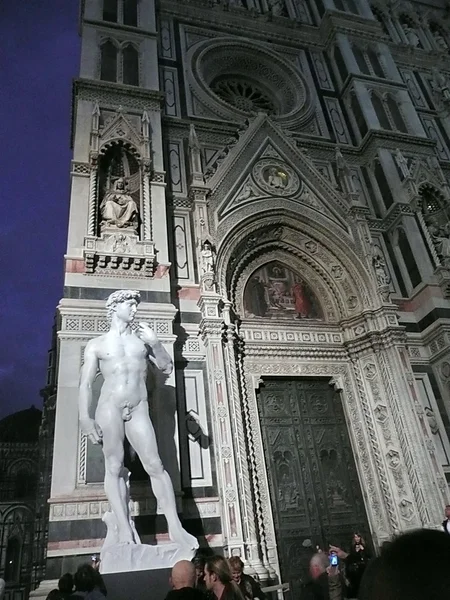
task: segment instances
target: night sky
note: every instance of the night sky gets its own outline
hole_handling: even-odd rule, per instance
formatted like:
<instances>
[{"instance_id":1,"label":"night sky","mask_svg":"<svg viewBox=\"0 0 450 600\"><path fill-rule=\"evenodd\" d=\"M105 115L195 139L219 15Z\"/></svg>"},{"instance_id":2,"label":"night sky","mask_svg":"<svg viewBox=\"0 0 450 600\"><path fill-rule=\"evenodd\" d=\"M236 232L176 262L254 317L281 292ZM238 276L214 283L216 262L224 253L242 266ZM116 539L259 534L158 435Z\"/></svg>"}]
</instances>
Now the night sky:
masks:
<instances>
[{"instance_id":1,"label":"night sky","mask_svg":"<svg viewBox=\"0 0 450 600\"><path fill-rule=\"evenodd\" d=\"M1 281L0 336L0 418L12 412L34 405L41 407L39 391L45 385L47 354L50 345L53 317L63 289L63 260L66 244L70 181L69 177L71 153L69 146L72 78L78 76L79 54L78 19L78 0L27 0L23 2L2 2L0 8L1 53L0 57L0 137L2 142L0 176L0 266Z\"/></svg>"}]
</instances>

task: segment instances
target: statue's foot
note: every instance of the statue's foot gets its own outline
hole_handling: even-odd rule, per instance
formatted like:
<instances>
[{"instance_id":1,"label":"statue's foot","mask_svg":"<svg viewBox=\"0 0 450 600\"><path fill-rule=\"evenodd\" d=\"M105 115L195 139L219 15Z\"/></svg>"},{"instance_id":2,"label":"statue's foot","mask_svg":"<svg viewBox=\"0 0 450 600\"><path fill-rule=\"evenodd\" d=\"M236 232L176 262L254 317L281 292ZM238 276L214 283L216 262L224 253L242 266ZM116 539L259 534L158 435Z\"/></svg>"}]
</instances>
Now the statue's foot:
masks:
<instances>
[{"instance_id":1,"label":"statue's foot","mask_svg":"<svg viewBox=\"0 0 450 600\"><path fill-rule=\"evenodd\" d=\"M177 544L185 548L188 548L194 550L198 548L199 544L197 539L186 531L181 527L169 531L169 536L172 541Z\"/></svg>"}]
</instances>

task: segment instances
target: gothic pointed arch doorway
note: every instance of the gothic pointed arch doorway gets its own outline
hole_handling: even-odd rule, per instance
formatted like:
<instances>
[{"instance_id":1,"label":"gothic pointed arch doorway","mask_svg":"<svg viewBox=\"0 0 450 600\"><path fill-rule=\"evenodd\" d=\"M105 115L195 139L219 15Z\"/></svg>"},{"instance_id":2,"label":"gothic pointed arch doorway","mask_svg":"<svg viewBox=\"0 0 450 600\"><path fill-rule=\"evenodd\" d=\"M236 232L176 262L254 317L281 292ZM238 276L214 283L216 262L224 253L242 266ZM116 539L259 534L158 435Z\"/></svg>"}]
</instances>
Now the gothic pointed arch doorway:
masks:
<instances>
[{"instance_id":1,"label":"gothic pointed arch doorway","mask_svg":"<svg viewBox=\"0 0 450 600\"><path fill-rule=\"evenodd\" d=\"M253 568L263 578L290 579L294 592L299 583L297 567L289 571L293 558L307 560L303 544L345 543L348 550L354 527L371 534L375 549L400 531L429 525L431 514L439 515L439 494L423 490L436 490L440 476L422 443L421 417L411 410L416 398L411 380L412 373L396 307L382 296L371 259L370 240L354 222L343 228L322 215L309 213L306 207L301 215L273 210L244 219L217 243L216 280L222 298L216 293L202 296L200 306L205 317L202 330L207 347L207 360L211 371L220 377L212 380L209 390L222 415L225 392L232 421L228 432L233 442L234 458L242 476L235 485L240 494L233 495L227 490L222 494L228 510L225 527L231 541L226 552L245 555L249 568ZM266 388L272 380L280 385L277 415L264 413ZM308 306L315 305L317 310L295 311L294 284L301 283ZM228 449L226 455L218 454L224 480L230 474ZM236 535L237 511L245 516L242 534ZM228 389L224 388L221 368L230 374ZM288 437L288 444L278 437L276 426ZM303 519L303 528L295 530L291 523ZM291 480L295 468L304 480ZM334 412L320 414L321 405ZM306 498L303 505L298 501L301 494ZM294 519L289 510L299 510ZM315 395L323 401L312 402Z\"/></svg>"},{"instance_id":2,"label":"gothic pointed arch doorway","mask_svg":"<svg viewBox=\"0 0 450 600\"><path fill-rule=\"evenodd\" d=\"M261 376L256 393L257 415L269 494L269 498L281 580L290 584L290 598L300 597L302 583L307 578L309 562L317 547L327 552L330 544L349 550L353 534L359 532L371 546L371 535L354 454L340 393L330 383L330 377L288 375L272 376ZM310 265L294 260L280 249L274 249L252 262L245 271L240 293L241 328L250 354L258 337L262 340L259 349L260 358L273 353L266 344L270 343L273 349L282 339L295 341L305 349L304 341L326 341L329 329L338 312L323 287L316 293L317 277ZM311 365L318 359L311 356L305 361Z\"/></svg>"}]
</instances>

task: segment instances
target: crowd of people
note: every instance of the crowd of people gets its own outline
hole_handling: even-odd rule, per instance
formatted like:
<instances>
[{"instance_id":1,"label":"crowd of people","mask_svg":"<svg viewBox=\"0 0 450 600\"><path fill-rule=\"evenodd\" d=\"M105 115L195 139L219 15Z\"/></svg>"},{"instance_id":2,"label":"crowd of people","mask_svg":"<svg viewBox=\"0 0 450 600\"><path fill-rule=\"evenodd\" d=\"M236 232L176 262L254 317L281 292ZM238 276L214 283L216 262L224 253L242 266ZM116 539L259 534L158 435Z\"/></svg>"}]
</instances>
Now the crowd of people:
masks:
<instances>
[{"instance_id":1,"label":"crowd of people","mask_svg":"<svg viewBox=\"0 0 450 600\"><path fill-rule=\"evenodd\" d=\"M375 600L450 600L450 504L445 509L446 517L442 525L443 531L422 529L399 535L389 542L384 543L377 557L372 557L361 534L354 533L348 553L337 546L331 546L326 550L316 549L309 562L309 579L304 583L300 596L291 600L341 600L345 599ZM257 580L244 572L244 564L238 556L227 558L198 551L192 561L183 560L175 564L168 583L171 589L164 600L268 600ZM49 593L47 600L101 600L108 595L97 565L81 564L74 576L66 574L59 580L58 587Z\"/></svg>"},{"instance_id":2,"label":"crowd of people","mask_svg":"<svg viewBox=\"0 0 450 600\"><path fill-rule=\"evenodd\" d=\"M182 560L176 563L172 569L169 581L171 589L168 593L165 600L267 600L263 592L259 583L252 577L243 572L244 565L241 559L235 556L228 559L218 555L206 554L199 551L192 561ZM108 594L102 578L96 565L84 564L80 566L74 576L68 573L59 578L58 587L54 589L47 595L47 600L93 600L104 600Z\"/></svg>"}]
</instances>

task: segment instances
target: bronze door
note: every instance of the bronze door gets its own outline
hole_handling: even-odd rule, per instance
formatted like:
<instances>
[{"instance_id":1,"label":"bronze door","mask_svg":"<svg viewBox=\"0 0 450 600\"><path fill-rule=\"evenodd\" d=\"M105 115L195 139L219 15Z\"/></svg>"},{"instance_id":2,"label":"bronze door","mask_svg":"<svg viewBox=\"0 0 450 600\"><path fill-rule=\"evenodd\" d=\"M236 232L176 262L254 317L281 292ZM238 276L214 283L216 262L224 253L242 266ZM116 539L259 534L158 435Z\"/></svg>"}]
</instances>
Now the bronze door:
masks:
<instances>
[{"instance_id":1,"label":"bronze door","mask_svg":"<svg viewBox=\"0 0 450 600\"><path fill-rule=\"evenodd\" d=\"M303 379L265 378L259 391L258 403L279 557L282 581L291 583L291 598L299 598L301 582L307 574L309 561L317 544L325 550L330 543L348 550L353 532L360 532L367 540L369 532L363 499L340 396L325 379ZM307 547L309 539L313 546Z\"/></svg>"}]
</instances>

